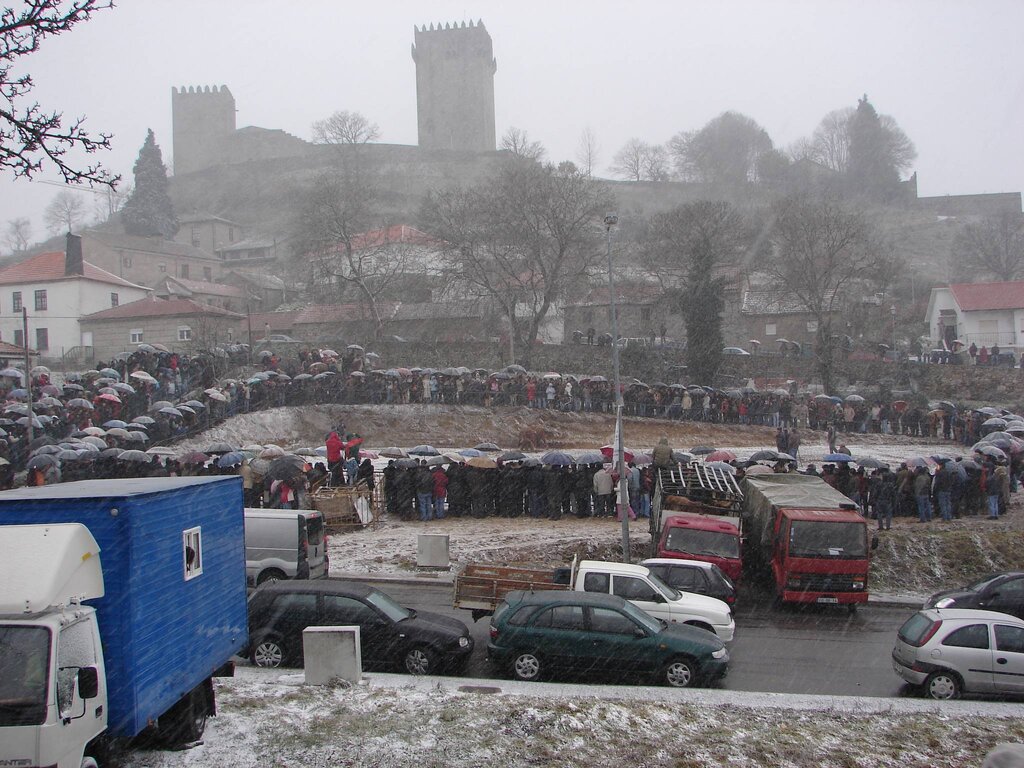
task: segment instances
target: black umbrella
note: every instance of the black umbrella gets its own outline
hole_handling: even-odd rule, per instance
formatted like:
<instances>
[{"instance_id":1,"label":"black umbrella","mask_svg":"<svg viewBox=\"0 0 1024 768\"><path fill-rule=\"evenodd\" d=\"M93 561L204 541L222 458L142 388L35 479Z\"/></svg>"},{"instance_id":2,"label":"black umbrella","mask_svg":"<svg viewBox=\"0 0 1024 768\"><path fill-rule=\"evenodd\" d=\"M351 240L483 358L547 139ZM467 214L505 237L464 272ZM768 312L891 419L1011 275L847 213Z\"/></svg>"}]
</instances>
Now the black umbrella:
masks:
<instances>
[{"instance_id":1,"label":"black umbrella","mask_svg":"<svg viewBox=\"0 0 1024 768\"><path fill-rule=\"evenodd\" d=\"M41 469L45 469L58 463L56 456L49 454L42 454L31 457L26 466L28 470Z\"/></svg>"},{"instance_id":2,"label":"black umbrella","mask_svg":"<svg viewBox=\"0 0 1024 768\"><path fill-rule=\"evenodd\" d=\"M489 442L485 442L479 444L475 446L475 450L483 452L497 452L501 450L496 444Z\"/></svg>"},{"instance_id":3,"label":"black umbrella","mask_svg":"<svg viewBox=\"0 0 1024 768\"><path fill-rule=\"evenodd\" d=\"M265 475L265 481L271 482L277 480L289 480L302 475L306 461L302 458L293 455L280 457L272 461Z\"/></svg>"},{"instance_id":4,"label":"black umbrella","mask_svg":"<svg viewBox=\"0 0 1024 768\"><path fill-rule=\"evenodd\" d=\"M778 459L778 451L771 449L764 449L756 452L751 455L748 460L752 462L765 461L774 461Z\"/></svg>"},{"instance_id":5,"label":"black umbrella","mask_svg":"<svg viewBox=\"0 0 1024 768\"><path fill-rule=\"evenodd\" d=\"M509 451L502 454L497 459L502 462L524 461L527 457L524 453L517 451Z\"/></svg>"},{"instance_id":6,"label":"black umbrella","mask_svg":"<svg viewBox=\"0 0 1024 768\"><path fill-rule=\"evenodd\" d=\"M714 453L716 449L708 446L699 445L691 449L689 452L695 455L705 455L709 454Z\"/></svg>"}]
</instances>

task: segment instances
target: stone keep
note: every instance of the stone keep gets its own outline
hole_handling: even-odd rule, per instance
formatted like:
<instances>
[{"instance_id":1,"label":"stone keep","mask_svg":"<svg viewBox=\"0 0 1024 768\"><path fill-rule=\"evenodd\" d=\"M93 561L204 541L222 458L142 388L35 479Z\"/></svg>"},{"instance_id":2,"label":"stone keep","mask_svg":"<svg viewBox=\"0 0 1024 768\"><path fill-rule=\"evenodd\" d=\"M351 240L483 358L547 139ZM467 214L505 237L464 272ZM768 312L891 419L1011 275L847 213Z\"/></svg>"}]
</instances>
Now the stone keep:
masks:
<instances>
[{"instance_id":1,"label":"stone keep","mask_svg":"<svg viewBox=\"0 0 1024 768\"><path fill-rule=\"evenodd\" d=\"M226 85L208 86L172 88L173 158L173 168L176 175L189 173L216 165L222 160L218 157L220 141L234 134L236 127L236 111L234 98Z\"/></svg>"},{"instance_id":2,"label":"stone keep","mask_svg":"<svg viewBox=\"0 0 1024 768\"><path fill-rule=\"evenodd\" d=\"M482 22L475 23L461 24L415 28L412 56L416 65L419 148L491 152L495 149L494 76L496 69L491 38Z\"/></svg>"}]
</instances>

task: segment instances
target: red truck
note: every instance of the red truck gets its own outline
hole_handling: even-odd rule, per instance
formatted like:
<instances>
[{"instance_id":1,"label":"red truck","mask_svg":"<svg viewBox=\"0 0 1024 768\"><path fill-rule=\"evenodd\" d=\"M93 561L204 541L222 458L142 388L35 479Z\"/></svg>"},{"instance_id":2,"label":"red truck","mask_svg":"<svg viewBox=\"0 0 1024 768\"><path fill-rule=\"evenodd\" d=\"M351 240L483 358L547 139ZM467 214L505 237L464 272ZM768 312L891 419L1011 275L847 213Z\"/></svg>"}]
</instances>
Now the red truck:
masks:
<instances>
[{"instance_id":1,"label":"red truck","mask_svg":"<svg viewBox=\"0 0 1024 768\"><path fill-rule=\"evenodd\" d=\"M668 469L660 469L657 476L651 516L652 556L696 560L714 563L735 583L739 582L743 570L740 511L743 494L732 474L720 468L697 462Z\"/></svg>"},{"instance_id":2,"label":"red truck","mask_svg":"<svg viewBox=\"0 0 1024 768\"><path fill-rule=\"evenodd\" d=\"M852 501L817 477L794 474L766 474L745 477L742 483L744 495L741 516L746 533L748 569L759 569L764 573L770 572L777 598L784 602L846 605L851 612L868 600L868 577L871 552L879 544L876 536L869 541L867 521L857 511Z\"/></svg>"}]
</instances>

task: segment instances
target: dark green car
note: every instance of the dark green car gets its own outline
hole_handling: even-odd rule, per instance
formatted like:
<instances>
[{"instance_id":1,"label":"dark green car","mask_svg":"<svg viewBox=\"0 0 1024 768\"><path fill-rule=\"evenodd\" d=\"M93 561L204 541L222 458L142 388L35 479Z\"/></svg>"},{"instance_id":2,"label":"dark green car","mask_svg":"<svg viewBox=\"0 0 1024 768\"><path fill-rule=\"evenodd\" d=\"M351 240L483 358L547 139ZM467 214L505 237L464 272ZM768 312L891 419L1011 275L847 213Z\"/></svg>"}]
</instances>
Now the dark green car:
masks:
<instances>
[{"instance_id":1,"label":"dark green car","mask_svg":"<svg viewBox=\"0 0 1024 768\"><path fill-rule=\"evenodd\" d=\"M518 680L531 681L556 677L589 675L618 678L646 678L675 688L710 682L726 675L729 657L723 642L713 633L686 625L667 625L616 595L569 591L513 591L496 608L491 623L487 658Z\"/></svg>"}]
</instances>

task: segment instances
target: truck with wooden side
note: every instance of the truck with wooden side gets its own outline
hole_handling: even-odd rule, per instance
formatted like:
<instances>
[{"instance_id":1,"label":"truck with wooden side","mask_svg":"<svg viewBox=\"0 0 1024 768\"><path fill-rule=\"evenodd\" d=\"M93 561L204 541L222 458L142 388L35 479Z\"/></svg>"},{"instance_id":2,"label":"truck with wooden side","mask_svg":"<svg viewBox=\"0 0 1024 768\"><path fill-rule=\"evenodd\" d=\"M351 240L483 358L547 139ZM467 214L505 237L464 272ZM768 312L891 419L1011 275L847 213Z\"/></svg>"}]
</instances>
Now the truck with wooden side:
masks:
<instances>
[{"instance_id":1,"label":"truck with wooden side","mask_svg":"<svg viewBox=\"0 0 1024 768\"><path fill-rule=\"evenodd\" d=\"M200 739L208 716L215 714L213 676L231 674L231 660L248 642L242 486L238 476L93 480L0 492L0 707L0 766L95 768L125 742L144 733L163 745L180 746Z\"/></svg>"}]
</instances>

